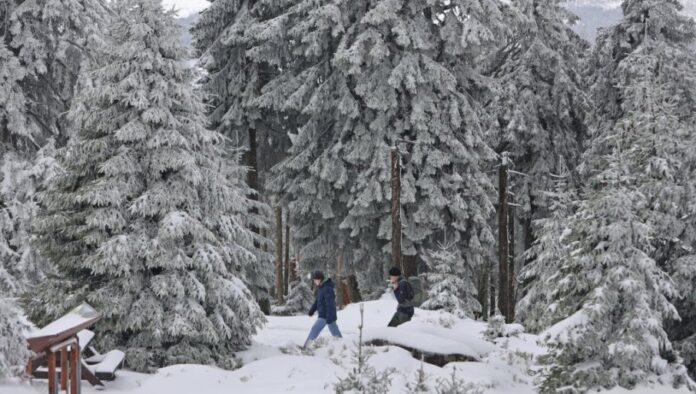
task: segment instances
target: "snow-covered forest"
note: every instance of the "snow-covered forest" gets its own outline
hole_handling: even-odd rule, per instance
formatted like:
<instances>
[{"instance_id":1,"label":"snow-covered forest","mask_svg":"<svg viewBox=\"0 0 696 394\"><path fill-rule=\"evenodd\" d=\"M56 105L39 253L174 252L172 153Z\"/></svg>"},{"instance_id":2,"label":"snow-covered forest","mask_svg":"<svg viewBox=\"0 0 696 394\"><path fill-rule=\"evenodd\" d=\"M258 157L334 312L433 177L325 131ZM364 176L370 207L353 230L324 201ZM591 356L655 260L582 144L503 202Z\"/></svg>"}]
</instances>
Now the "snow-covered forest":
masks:
<instances>
[{"instance_id":1,"label":"snow-covered forest","mask_svg":"<svg viewBox=\"0 0 696 394\"><path fill-rule=\"evenodd\" d=\"M286 386L299 392L415 392L460 393L503 392L581 393L595 391L696 392L696 20L696 0L623 0L615 22L596 31L561 0L212 0L184 33L177 12L156 0L0 0L0 269L0 392L14 394L45 392L46 385L29 380L24 367L31 356L24 337L86 302L102 315L94 327L96 348L123 350L126 385L113 387L117 392L178 393L172 381L144 380L146 376L168 376L184 364L197 364L186 369L193 380L217 380L208 392L275 392ZM344 339L300 348L312 323L306 316L316 296L308 275L318 269L333 279ZM392 265L422 286L414 320L396 328L384 328L396 302L386 284ZM435 367L424 355L449 346L467 357ZM262 367L268 369L256 388L245 386ZM314 387L311 373L329 374ZM495 366L495 375L488 375L483 365Z\"/></svg>"}]
</instances>

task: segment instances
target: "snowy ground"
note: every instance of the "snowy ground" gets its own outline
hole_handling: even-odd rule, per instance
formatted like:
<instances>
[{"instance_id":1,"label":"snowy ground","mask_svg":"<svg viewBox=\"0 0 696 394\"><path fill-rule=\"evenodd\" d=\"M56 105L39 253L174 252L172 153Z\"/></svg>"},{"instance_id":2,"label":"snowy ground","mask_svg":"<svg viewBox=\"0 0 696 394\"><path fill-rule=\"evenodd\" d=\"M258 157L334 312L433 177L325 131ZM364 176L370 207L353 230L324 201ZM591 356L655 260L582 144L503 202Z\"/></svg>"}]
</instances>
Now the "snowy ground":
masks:
<instances>
[{"instance_id":1,"label":"snowy ground","mask_svg":"<svg viewBox=\"0 0 696 394\"><path fill-rule=\"evenodd\" d=\"M324 331L316 347L304 353L299 350L314 319L306 316L288 317L269 317L267 326L255 337L252 348L237 355L244 365L235 371L227 371L212 367L196 365L179 365L161 369L152 376L122 370L115 381L107 383L105 392L136 394L186 394L273 393L319 393L332 392L334 383L340 378L345 377L352 368L352 352L358 336L359 314L358 305L351 305L339 313L339 325L344 335L343 339L337 340L329 337L328 328ZM365 339L379 338L429 351L462 353L478 361L450 363L441 368L427 363L424 367L432 388L438 380L449 378L455 368L458 377L475 384L478 389L472 392L525 394L535 392L534 379L530 371L534 370L533 359L544 351L536 344L537 336L522 333L517 337L497 339L495 343L485 341L482 334L487 325L478 321L457 319L445 313L417 310L414 320L397 328L385 328L395 308L395 300L386 297L381 300L365 303ZM412 357L408 351L396 346L375 347L376 352L368 362L378 370L394 368L396 372L392 376L392 393L403 393L408 382L414 381L421 362ZM21 394L46 393L46 382L38 380L31 382L0 382L0 394ZM667 386L656 385L631 391L612 389L612 393L688 393L686 389L676 391ZM85 383L83 393L90 394L99 392Z\"/></svg>"}]
</instances>

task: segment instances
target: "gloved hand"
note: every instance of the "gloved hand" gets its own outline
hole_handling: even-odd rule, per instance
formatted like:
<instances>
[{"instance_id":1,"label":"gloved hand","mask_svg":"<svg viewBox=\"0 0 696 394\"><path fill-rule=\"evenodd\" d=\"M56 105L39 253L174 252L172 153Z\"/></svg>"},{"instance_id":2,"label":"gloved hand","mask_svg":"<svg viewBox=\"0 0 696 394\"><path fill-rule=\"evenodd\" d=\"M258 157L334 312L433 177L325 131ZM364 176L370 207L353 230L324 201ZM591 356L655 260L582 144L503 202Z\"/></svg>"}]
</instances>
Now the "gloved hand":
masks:
<instances>
[{"instance_id":1,"label":"gloved hand","mask_svg":"<svg viewBox=\"0 0 696 394\"><path fill-rule=\"evenodd\" d=\"M308 313L308 316L311 316L309 317L313 316L314 313L311 311Z\"/></svg>"}]
</instances>

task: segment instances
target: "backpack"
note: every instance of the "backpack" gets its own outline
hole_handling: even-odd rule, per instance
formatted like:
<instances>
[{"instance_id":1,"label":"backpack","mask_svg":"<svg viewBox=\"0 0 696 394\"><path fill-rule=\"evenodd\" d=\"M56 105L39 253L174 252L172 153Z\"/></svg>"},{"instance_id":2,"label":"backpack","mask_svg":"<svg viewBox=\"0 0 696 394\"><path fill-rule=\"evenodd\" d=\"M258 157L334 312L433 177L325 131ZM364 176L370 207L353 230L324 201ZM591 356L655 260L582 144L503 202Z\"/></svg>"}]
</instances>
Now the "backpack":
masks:
<instances>
[{"instance_id":1,"label":"backpack","mask_svg":"<svg viewBox=\"0 0 696 394\"><path fill-rule=\"evenodd\" d=\"M411 302L414 307L419 307L425 300L422 283L421 279L417 276L412 276L407 279L410 289Z\"/></svg>"}]
</instances>

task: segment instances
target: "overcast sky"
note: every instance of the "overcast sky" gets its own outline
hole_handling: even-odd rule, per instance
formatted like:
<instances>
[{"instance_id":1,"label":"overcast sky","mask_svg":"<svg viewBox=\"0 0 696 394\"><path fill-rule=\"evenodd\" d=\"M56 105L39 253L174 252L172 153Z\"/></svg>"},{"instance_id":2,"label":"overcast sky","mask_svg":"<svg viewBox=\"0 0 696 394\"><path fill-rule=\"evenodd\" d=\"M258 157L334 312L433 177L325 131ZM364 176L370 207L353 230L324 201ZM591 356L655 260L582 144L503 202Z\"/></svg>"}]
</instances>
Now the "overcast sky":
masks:
<instances>
[{"instance_id":1,"label":"overcast sky","mask_svg":"<svg viewBox=\"0 0 696 394\"><path fill-rule=\"evenodd\" d=\"M184 17L201 10L208 6L209 2L206 0L161 0L166 8L173 6L179 10L179 17Z\"/></svg>"},{"instance_id":2,"label":"overcast sky","mask_svg":"<svg viewBox=\"0 0 696 394\"><path fill-rule=\"evenodd\" d=\"M201 10L208 6L209 2L206 0L163 0L164 5L168 7L174 5L179 11L179 16L184 17ZM602 6L612 8L617 7L621 2L621 0L568 0L569 2L573 3ZM691 16L696 17L696 0L682 0L682 3L685 7L685 12Z\"/></svg>"}]
</instances>

